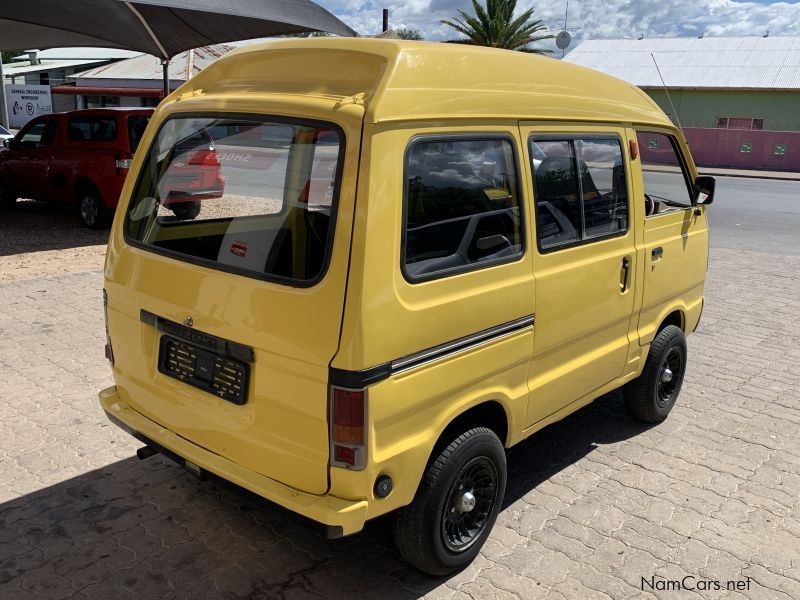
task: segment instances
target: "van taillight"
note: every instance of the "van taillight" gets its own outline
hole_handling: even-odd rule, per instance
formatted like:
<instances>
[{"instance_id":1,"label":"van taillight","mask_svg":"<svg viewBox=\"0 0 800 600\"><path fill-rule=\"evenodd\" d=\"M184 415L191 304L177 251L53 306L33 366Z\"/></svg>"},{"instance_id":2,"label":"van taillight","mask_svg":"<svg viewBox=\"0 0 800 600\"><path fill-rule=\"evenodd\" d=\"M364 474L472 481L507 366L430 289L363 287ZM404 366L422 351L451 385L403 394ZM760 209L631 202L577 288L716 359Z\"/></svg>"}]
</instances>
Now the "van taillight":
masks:
<instances>
[{"instance_id":1,"label":"van taillight","mask_svg":"<svg viewBox=\"0 0 800 600\"><path fill-rule=\"evenodd\" d=\"M108 321L108 298L107 293L105 289L103 289L103 300L104 318L106 338L105 353L105 357L110 361L113 367L114 362L114 358L112 345L110 336L109 332Z\"/></svg>"},{"instance_id":2,"label":"van taillight","mask_svg":"<svg viewBox=\"0 0 800 600\"><path fill-rule=\"evenodd\" d=\"M366 391L331 387L331 465L360 470L366 466Z\"/></svg>"},{"instance_id":3,"label":"van taillight","mask_svg":"<svg viewBox=\"0 0 800 600\"><path fill-rule=\"evenodd\" d=\"M131 154L117 154L115 158L115 163L117 174L121 176L127 175L128 171L131 166L133 158Z\"/></svg>"}]
</instances>

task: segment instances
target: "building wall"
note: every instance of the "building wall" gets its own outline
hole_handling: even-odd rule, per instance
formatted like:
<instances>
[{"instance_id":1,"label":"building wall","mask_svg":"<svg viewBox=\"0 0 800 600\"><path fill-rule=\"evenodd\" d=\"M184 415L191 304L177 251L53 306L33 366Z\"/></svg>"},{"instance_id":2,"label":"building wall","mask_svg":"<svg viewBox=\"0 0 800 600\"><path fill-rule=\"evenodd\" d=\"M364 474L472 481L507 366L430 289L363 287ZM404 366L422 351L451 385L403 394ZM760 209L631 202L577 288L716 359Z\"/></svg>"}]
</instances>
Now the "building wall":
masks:
<instances>
[{"instance_id":1,"label":"building wall","mask_svg":"<svg viewBox=\"0 0 800 600\"><path fill-rule=\"evenodd\" d=\"M644 89L665 112L673 116L676 111L683 127L715 128L719 117L739 117L764 119L764 129L775 131L800 131L800 91L755 90L751 91L709 90L691 90L669 89L669 95L676 109L672 109L664 89Z\"/></svg>"},{"instance_id":2,"label":"building wall","mask_svg":"<svg viewBox=\"0 0 800 600\"><path fill-rule=\"evenodd\" d=\"M119 97L120 107L132 107L137 108L142 107L142 99L138 97Z\"/></svg>"},{"instance_id":3,"label":"building wall","mask_svg":"<svg viewBox=\"0 0 800 600\"><path fill-rule=\"evenodd\" d=\"M52 94L51 97L53 112L55 113L75 110L76 106L75 96L68 95Z\"/></svg>"},{"instance_id":4,"label":"building wall","mask_svg":"<svg viewBox=\"0 0 800 600\"><path fill-rule=\"evenodd\" d=\"M800 172L800 132L774 131L749 131L743 130L687 128L683 129L693 157L698 166L779 171Z\"/></svg>"}]
</instances>

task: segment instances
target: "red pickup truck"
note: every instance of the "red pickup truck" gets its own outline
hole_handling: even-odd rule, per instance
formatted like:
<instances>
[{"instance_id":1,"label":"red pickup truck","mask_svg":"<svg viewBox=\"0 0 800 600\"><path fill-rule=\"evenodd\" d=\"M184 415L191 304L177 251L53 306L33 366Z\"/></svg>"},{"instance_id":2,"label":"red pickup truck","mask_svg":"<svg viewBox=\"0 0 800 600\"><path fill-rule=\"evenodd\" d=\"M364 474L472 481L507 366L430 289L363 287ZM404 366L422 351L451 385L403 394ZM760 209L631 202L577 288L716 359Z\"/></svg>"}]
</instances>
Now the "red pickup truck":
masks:
<instances>
[{"instance_id":1,"label":"red pickup truck","mask_svg":"<svg viewBox=\"0 0 800 600\"><path fill-rule=\"evenodd\" d=\"M12 139L4 141L5 151L0 152L0 203L5 207L13 205L18 198L73 203L78 206L83 223L90 228L97 229L107 225L115 209L134 154L153 109L89 109L42 116L31 121ZM178 219L192 219L199 213L199 200L206 198L220 198L224 192L224 183L218 157L211 137L204 133L196 137L188 153L189 158L179 167L184 171L167 173L162 184L162 203L172 211Z\"/></svg>"}]
</instances>

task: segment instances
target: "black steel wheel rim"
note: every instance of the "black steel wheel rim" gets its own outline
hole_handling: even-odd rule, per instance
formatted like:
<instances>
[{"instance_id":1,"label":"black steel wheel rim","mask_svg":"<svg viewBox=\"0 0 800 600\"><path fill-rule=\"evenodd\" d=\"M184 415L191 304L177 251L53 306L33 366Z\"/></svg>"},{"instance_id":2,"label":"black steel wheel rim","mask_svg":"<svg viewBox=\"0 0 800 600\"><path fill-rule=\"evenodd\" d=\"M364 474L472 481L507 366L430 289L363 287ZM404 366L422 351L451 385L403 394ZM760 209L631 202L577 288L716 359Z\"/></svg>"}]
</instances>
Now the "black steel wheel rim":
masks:
<instances>
[{"instance_id":1,"label":"black steel wheel rim","mask_svg":"<svg viewBox=\"0 0 800 600\"><path fill-rule=\"evenodd\" d=\"M445 503L441 521L441 531L443 543L448 550L455 553L464 552L478 540L486 528L497 501L498 473L496 465L487 457L479 456L471 460L459 471L449 492ZM468 510L464 509L465 497L475 502L465 502L474 506Z\"/></svg>"},{"instance_id":2,"label":"black steel wheel rim","mask_svg":"<svg viewBox=\"0 0 800 600\"><path fill-rule=\"evenodd\" d=\"M667 354L660 368L658 377L657 402L660 407L664 407L674 401L676 394L682 380L684 367L683 352L678 346L673 346ZM671 374L668 380L665 374L667 373Z\"/></svg>"}]
</instances>

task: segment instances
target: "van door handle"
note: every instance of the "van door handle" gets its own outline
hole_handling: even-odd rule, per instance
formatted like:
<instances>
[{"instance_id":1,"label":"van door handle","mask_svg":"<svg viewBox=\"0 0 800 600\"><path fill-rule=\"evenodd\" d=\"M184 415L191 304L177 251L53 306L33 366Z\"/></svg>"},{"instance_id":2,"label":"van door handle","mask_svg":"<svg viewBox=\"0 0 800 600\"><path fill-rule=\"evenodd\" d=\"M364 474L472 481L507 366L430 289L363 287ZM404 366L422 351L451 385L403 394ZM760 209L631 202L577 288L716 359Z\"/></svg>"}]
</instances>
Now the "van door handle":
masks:
<instances>
[{"instance_id":1,"label":"van door handle","mask_svg":"<svg viewBox=\"0 0 800 600\"><path fill-rule=\"evenodd\" d=\"M661 258L663 255L663 248L661 247L655 247L651 252L651 257L654 261Z\"/></svg>"},{"instance_id":2,"label":"van door handle","mask_svg":"<svg viewBox=\"0 0 800 600\"><path fill-rule=\"evenodd\" d=\"M622 267L621 274L620 289L621 293L625 293L629 286L630 260L627 256L622 259Z\"/></svg>"}]
</instances>

